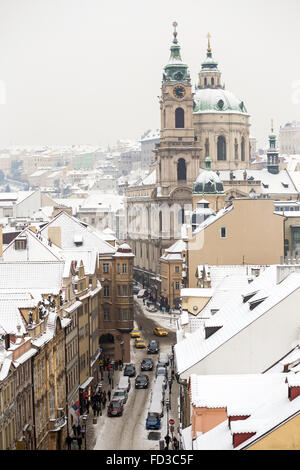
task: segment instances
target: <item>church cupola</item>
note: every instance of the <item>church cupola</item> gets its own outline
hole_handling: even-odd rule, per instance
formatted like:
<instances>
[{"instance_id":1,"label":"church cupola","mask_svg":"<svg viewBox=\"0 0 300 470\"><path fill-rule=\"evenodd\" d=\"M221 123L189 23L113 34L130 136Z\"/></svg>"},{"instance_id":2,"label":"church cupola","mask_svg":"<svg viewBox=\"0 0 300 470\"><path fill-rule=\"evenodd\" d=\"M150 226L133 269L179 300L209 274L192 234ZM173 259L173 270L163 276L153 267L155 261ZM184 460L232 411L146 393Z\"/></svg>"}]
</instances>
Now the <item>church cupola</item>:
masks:
<instances>
[{"instance_id":1,"label":"church cupola","mask_svg":"<svg viewBox=\"0 0 300 470\"><path fill-rule=\"evenodd\" d=\"M216 214L213 210L209 208L209 201L208 201L203 198L201 200L197 202L197 206L195 210L192 213L190 222L192 226L193 231L202 223L208 218L213 215L215 216Z\"/></svg>"},{"instance_id":2,"label":"church cupola","mask_svg":"<svg viewBox=\"0 0 300 470\"><path fill-rule=\"evenodd\" d=\"M195 182L193 188L193 194L223 194L224 192L223 184L219 177L217 173L211 170L211 160L209 156L205 160L205 166L206 166L205 170L202 170Z\"/></svg>"},{"instance_id":3,"label":"church cupola","mask_svg":"<svg viewBox=\"0 0 300 470\"><path fill-rule=\"evenodd\" d=\"M267 152L267 166L268 172L269 172L273 174L278 174L279 172L279 154L276 143L276 135L274 134L273 125L273 119L271 122L271 133L269 136L269 148Z\"/></svg>"},{"instance_id":4,"label":"church cupola","mask_svg":"<svg viewBox=\"0 0 300 470\"><path fill-rule=\"evenodd\" d=\"M221 73L218 69L218 63L213 59L212 55L212 51L210 43L210 39L211 37L209 32L207 36L208 39L207 56L205 60L201 65L201 70L199 73L199 81L197 89L210 88L225 88L221 86Z\"/></svg>"},{"instance_id":5,"label":"church cupola","mask_svg":"<svg viewBox=\"0 0 300 470\"><path fill-rule=\"evenodd\" d=\"M164 68L163 79L163 83L170 82L182 82L186 81L190 82L190 75L188 70L188 66L182 62L180 51L180 46L178 43L176 27L177 27L177 22L173 22L174 31L173 32L173 41L171 45L170 50L171 51L169 60L168 64Z\"/></svg>"}]
</instances>

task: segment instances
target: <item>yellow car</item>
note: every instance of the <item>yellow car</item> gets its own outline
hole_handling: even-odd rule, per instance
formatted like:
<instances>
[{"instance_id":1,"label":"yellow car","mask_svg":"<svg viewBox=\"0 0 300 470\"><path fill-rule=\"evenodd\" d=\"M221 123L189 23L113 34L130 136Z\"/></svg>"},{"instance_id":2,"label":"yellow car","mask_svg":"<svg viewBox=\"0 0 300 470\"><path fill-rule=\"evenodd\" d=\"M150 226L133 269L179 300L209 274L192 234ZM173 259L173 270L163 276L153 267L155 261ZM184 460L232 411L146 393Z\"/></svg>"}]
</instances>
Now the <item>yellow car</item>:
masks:
<instances>
[{"instance_id":1,"label":"yellow car","mask_svg":"<svg viewBox=\"0 0 300 470\"><path fill-rule=\"evenodd\" d=\"M131 338L138 338L140 337L140 333L138 328L134 328L130 334L131 336Z\"/></svg>"},{"instance_id":2,"label":"yellow car","mask_svg":"<svg viewBox=\"0 0 300 470\"><path fill-rule=\"evenodd\" d=\"M146 346L145 341L141 338L137 338L135 341L135 347L138 348L146 348Z\"/></svg>"},{"instance_id":3,"label":"yellow car","mask_svg":"<svg viewBox=\"0 0 300 470\"><path fill-rule=\"evenodd\" d=\"M153 331L154 334L158 336L167 336L168 334L168 333L165 329L160 327L156 327Z\"/></svg>"}]
</instances>

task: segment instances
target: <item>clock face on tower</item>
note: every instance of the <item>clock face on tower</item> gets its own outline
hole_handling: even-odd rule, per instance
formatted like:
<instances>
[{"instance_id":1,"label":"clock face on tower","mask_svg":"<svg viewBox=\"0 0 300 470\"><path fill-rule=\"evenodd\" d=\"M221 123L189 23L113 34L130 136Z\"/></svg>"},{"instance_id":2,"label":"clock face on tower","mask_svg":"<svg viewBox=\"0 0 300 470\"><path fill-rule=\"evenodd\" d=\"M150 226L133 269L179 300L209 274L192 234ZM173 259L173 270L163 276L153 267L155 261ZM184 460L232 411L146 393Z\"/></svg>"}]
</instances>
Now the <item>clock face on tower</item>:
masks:
<instances>
[{"instance_id":1,"label":"clock face on tower","mask_svg":"<svg viewBox=\"0 0 300 470\"><path fill-rule=\"evenodd\" d=\"M173 93L176 98L183 98L185 95L186 91L184 87L180 85L179 86L175 86L173 90Z\"/></svg>"}]
</instances>

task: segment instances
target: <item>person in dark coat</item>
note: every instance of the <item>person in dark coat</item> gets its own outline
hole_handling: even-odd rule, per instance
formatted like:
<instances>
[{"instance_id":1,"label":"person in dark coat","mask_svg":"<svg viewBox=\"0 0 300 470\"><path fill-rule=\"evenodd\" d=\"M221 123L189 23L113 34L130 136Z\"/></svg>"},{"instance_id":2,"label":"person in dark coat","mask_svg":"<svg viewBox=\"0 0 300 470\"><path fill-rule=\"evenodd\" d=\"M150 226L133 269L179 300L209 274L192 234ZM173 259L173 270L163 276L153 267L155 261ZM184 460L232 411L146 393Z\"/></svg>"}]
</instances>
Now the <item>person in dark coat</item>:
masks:
<instances>
[{"instance_id":1,"label":"person in dark coat","mask_svg":"<svg viewBox=\"0 0 300 470\"><path fill-rule=\"evenodd\" d=\"M173 438L173 448L174 450L178 450L179 448L179 442L175 436Z\"/></svg>"},{"instance_id":2,"label":"person in dark coat","mask_svg":"<svg viewBox=\"0 0 300 470\"><path fill-rule=\"evenodd\" d=\"M169 450L169 444L171 439L169 435L167 434L165 437L166 446L166 450Z\"/></svg>"},{"instance_id":3,"label":"person in dark coat","mask_svg":"<svg viewBox=\"0 0 300 470\"><path fill-rule=\"evenodd\" d=\"M76 436L77 432L77 428L75 424L74 423L72 427L74 436Z\"/></svg>"},{"instance_id":4,"label":"person in dark coat","mask_svg":"<svg viewBox=\"0 0 300 470\"><path fill-rule=\"evenodd\" d=\"M106 395L107 394L103 395L102 400L103 408L105 408L107 399L106 400Z\"/></svg>"},{"instance_id":5,"label":"person in dark coat","mask_svg":"<svg viewBox=\"0 0 300 470\"><path fill-rule=\"evenodd\" d=\"M108 398L109 403L110 402L111 396L111 392L109 389L107 394Z\"/></svg>"},{"instance_id":6,"label":"person in dark coat","mask_svg":"<svg viewBox=\"0 0 300 470\"><path fill-rule=\"evenodd\" d=\"M67 450L71 450L71 447L72 439L69 434L68 434L66 438L66 440Z\"/></svg>"},{"instance_id":7,"label":"person in dark coat","mask_svg":"<svg viewBox=\"0 0 300 470\"><path fill-rule=\"evenodd\" d=\"M89 414L89 410L90 404L87 398L86 403L86 408L87 414Z\"/></svg>"},{"instance_id":8,"label":"person in dark coat","mask_svg":"<svg viewBox=\"0 0 300 470\"><path fill-rule=\"evenodd\" d=\"M94 416L96 416L97 410L97 404L95 400L92 407L94 414Z\"/></svg>"},{"instance_id":9,"label":"person in dark coat","mask_svg":"<svg viewBox=\"0 0 300 470\"><path fill-rule=\"evenodd\" d=\"M98 400L96 407L97 412L97 416L100 416L98 415L102 416L101 402L99 401Z\"/></svg>"},{"instance_id":10,"label":"person in dark coat","mask_svg":"<svg viewBox=\"0 0 300 470\"><path fill-rule=\"evenodd\" d=\"M79 450L81 450L82 443L82 439L81 435L77 438L78 446Z\"/></svg>"}]
</instances>

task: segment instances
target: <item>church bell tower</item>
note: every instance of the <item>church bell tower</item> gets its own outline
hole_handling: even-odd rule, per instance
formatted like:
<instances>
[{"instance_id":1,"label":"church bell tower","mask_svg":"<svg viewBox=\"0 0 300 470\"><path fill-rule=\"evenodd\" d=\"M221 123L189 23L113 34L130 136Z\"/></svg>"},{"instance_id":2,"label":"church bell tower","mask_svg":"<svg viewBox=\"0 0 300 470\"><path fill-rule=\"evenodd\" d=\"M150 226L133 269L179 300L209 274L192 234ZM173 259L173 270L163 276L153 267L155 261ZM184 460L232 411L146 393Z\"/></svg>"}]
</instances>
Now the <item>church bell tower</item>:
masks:
<instances>
[{"instance_id":1,"label":"church bell tower","mask_svg":"<svg viewBox=\"0 0 300 470\"><path fill-rule=\"evenodd\" d=\"M164 69L162 82L160 103L161 119L160 142L159 148L155 151L158 165L158 182L164 186L169 185L173 186L179 183L192 183L195 175L199 167L193 160L192 153L194 154L195 136L193 125L193 95L191 81L188 66L182 62L180 50L180 46L178 43L176 27L178 23L174 22L173 40L170 49L170 57L168 62Z\"/></svg>"}]
</instances>

